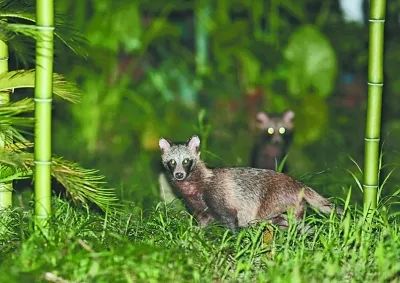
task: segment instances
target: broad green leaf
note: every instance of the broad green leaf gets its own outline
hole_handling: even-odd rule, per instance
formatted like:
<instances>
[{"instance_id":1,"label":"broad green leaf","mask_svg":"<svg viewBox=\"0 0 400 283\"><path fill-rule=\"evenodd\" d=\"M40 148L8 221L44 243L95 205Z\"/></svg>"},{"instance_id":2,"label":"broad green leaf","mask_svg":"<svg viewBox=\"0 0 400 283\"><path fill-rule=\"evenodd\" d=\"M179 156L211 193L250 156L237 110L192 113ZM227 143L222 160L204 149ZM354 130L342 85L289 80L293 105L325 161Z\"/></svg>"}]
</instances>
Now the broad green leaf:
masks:
<instances>
[{"instance_id":1,"label":"broad green leaf","mask_svg":"<svg viewBox=\"0 0 400 283\"><path fill-rule=\"evenodd\" d=\"M324 98L317 96L306 95L299 104L295 107L296 117L296 131L295 142L300 145L304 145L309 144L316 141L326 132L326 128L328 121L328 106Z\"/></svg>"},{"instance_id":2,"label":"broad green leaf","mask_svg":"<svg viewBox=\"0 0 400 283\"><path fill-rule=\"evenodd\" d=\"M326 37L313 26L308 25L301 27L293 33L289 41L288 45L284 51L284 56L287 61L289 69L287 74L289 93L293 96L302 96L309 92L315 93L317 96L326 97L330 95L334 86L337 70L337 65L335 53L330 43Z\"/></svg>"},{"instance_id":3,"label":"broad green leaf","mask_svg":"<svg viewBox=\"0 0 400 283\"><path fill-rule=\"evenodd\" d=\"M258 59L249 51L248 50L245 50L238 52L238 57L239 61L241 64L241 69L244 81L246 87L253 87L257 82L259 78L260 74L260 63Z\"/></svg>"}]
</instances>

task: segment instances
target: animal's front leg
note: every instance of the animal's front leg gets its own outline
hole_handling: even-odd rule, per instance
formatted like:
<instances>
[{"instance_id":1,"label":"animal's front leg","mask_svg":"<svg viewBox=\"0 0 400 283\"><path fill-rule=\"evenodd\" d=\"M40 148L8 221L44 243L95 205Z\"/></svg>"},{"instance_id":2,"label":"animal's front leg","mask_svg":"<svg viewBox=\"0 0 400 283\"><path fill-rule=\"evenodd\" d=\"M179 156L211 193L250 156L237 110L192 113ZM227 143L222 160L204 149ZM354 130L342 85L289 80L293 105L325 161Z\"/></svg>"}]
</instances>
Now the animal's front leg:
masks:
<instances>
[{"instance_id":1,"label":"animal's front leg","mask_svg":"<svg viewBox=\"0 0 400 283\"><path fill-rule=\"evenodd\" d=\"M217 206L211 205L210 209L212 210L214 215L216 215L216 216L220 222L229 228L234 231L238 228L238 223L237 210L228 206L224 204Z\"/></svg>"},{"instance_id":2,"label":"animal's front leg","mask_svg":"<svg viewBox=\"0 0 400 283\"><path fill-rule=\"evenodd\" d=\"M205 227L209 224L214 220L215 220L213 216L209 213L208 208L207 209L207 210L201 212L196 215L195 216L196 219L200 226L201 227Z\"/></svg>"},{"instance_id":3,"label":"animal's front leg","mask_svg":"<svg viewBox=\"0 0 400 283\"><path fill-rule=\"evenodd\" d=\"M221 221L224 224L233 231L236 231L237 227L238 229L238 224L237 211L234 209L227 209L220 213Z\"/></svg>"}]
</instances>

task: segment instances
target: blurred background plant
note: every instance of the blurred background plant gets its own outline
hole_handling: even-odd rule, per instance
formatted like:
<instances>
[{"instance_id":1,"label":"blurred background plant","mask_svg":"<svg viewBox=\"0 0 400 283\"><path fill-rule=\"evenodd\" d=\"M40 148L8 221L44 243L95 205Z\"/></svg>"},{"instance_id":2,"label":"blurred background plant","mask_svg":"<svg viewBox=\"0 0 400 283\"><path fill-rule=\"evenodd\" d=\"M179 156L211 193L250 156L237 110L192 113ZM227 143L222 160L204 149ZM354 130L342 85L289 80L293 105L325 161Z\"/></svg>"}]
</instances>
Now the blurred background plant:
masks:
<instances>
[{"instance_id":1,"label":"blurred background plant","mask_svg":"<svg viewBox=\"0 0 400 283\"><path fill-rule=\"evenodd\" d=\"M367 48L368 33L365 19L345 16L339 1L295 0L271 0L259 1L229 0L163 1L91 0L74 2L59 0L57 6L89 40L89 56L85 59L60 51L54 69L78 83L83 92L82 103L75 105L55 104L55 149L65 157L79 161L88 166L100 169L120 191L122 199L146 206L159 199L157 177L161 169L159 162L158 139L162 136L175 140L183 140L195 133L200 134L208 141L204 156L210 166L247 165L251 146L254 141L254 130L251 125L257 111L263 110L277 112L292 108L296 113L295 139L288 158L291 173L328 195L346 196L339 189L353 183L352 177L346 170L359 174L352 160L362 161L366 92ZM400 57L399 21L400 3L389 1L387 15L385 66L386 71L383 131L385 170L397 166L400 160L397 141L400 137L400 80L397 74ZM395 184L400 178L395 172L389 180ZM356 200L362 195L353 194Z\"/></svg>"}]
</instances>

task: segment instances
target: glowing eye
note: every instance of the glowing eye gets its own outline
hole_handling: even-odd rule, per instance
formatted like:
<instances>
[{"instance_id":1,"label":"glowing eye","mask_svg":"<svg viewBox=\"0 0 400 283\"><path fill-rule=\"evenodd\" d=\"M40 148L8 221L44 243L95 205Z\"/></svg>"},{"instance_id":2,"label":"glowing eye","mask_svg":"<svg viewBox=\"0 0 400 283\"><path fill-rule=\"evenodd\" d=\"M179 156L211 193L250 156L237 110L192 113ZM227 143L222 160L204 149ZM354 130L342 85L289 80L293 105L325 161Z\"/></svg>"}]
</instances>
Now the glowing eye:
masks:
<instances>
[{"instance_id":1,"label":"glowing eye","mask_svg":"<svg viewBox=\"0 0 400 283\"><path fill-rule=\"evenodd\" d=\"M176 165L176 161L175 160L171 160L170 163L172 166Z\"/></svg>"},{"instance_id":2,"label":"glowing eye","mask_svg":"<svg viewBox=\"0 0 400 283\"><path fill-rule=\"evenodd\" d=\"M189 163L189 159L184 159L182 163L184 164L182 165L187 165Z\"/></svg>"},{"instance_id":3,"label":"glowing eye","mask_svg":"<svg viewBox=\"0 0 400 283\"><path fill-rule=\"evenodd\" d=\"M274 128L271 127L267 129L267 133L271 135L274 134Z\"/></svg>"},{"instance_id":4,"label":"glowing eye","mask_svg":"<svg viewBox=\"0 0 400 283\"><path fill-rule=\"evenodd\" d=\"M283 134L287 131L286 130L284 127L280 127L279 129L279 133L282 134Z\"/></svg>"}]
</instances>

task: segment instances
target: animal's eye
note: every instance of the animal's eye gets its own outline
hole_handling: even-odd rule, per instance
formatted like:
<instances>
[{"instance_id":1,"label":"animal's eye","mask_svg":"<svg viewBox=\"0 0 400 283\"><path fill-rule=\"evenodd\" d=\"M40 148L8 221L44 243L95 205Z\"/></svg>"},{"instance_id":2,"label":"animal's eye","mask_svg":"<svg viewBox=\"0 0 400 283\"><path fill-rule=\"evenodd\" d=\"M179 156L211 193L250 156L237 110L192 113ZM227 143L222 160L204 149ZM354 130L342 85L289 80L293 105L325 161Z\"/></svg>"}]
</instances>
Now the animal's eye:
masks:
<instances>
[{"instance_id":1,"label":"animal's eye","mask_svg":"<svg viewBox=\"0 0 400 283\"><path fill-rule=\"evenodd\" d=\"M170 165L175 166L176 165L176 161L175 160L171 160L169 161Z\"/></svg>"},{"instance_id":2,"label":"animal's eye","mask_svg":"<svg viewBox=\"0 0 400 283\"><path fill-rule=\"evenodd\" d=\"M280 127L279 130L278 130L280 134L284 134L286 131L287 130L283 127Z\"/></svg>"},{"instance_id":3,"label":"animal's eye","mask_svg":"<svg viewBox=\"0 0 400 283\"><path fill-rule=\"evenodd\" d=\"M182 163L183 165L187 165L189 163L189 159L185 158L187 159L184 159Z\"/></svg>"},{"instance_id":4,"label":"animal's eye","mask_svg":"<svg viewBox=\"0 0 400 283\"><path fill-rule=\"evenodd\" d=\"M274 128L270 127L267 129L267 133L271 135L274 134Z\"/></svg>"}]
</instances>

